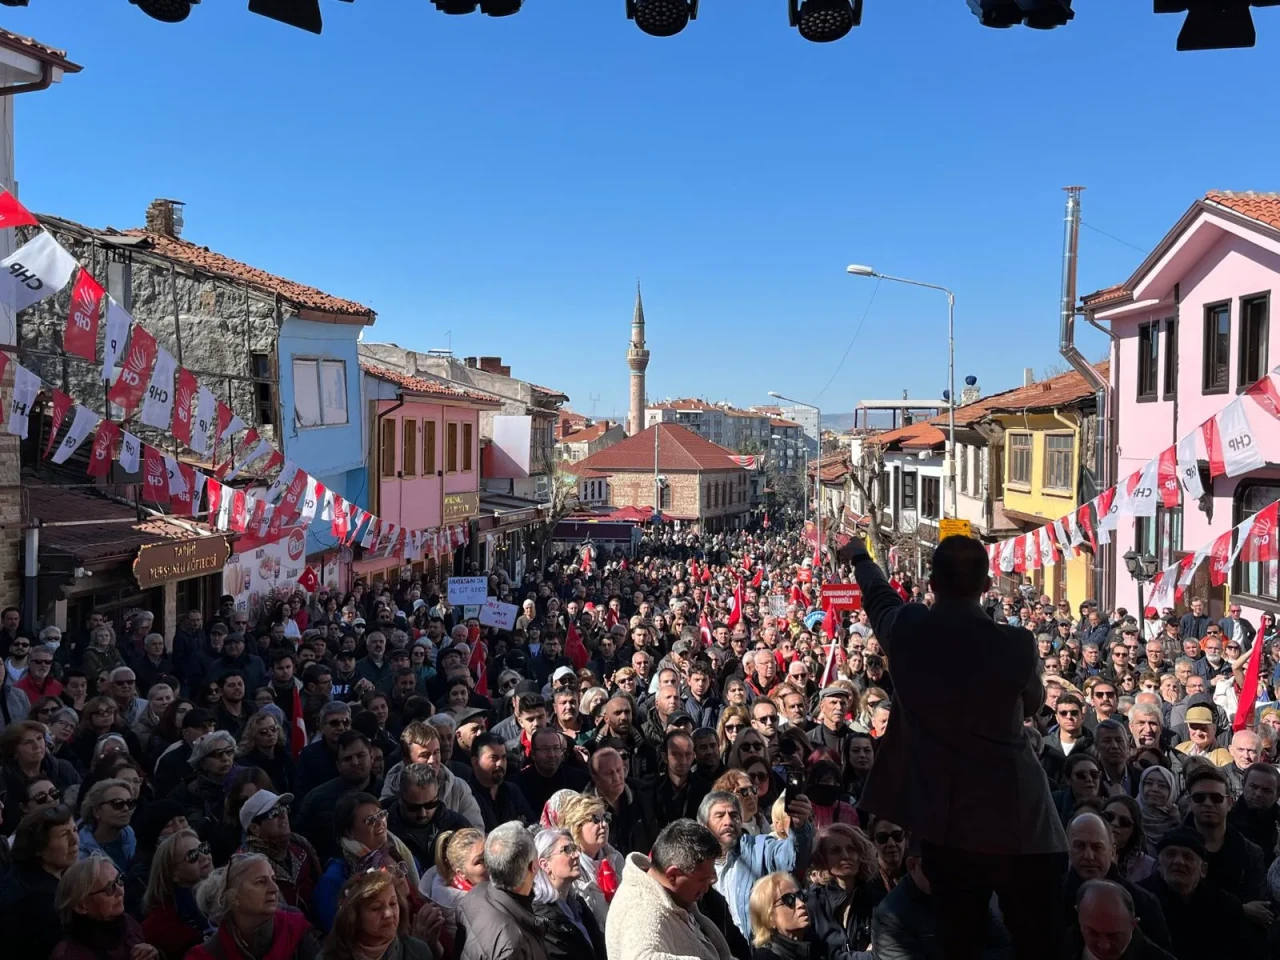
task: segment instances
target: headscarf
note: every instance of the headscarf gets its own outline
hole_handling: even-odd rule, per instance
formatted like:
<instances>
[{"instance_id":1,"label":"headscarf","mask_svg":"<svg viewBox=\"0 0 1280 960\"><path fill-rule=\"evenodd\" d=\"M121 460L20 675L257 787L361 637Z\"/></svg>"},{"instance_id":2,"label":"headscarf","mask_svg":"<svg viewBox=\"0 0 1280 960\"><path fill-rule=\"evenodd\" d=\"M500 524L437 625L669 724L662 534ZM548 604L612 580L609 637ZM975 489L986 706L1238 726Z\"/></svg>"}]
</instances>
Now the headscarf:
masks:
<instances>
[{"instance_id":1,"label":"headscarf","mask_svg":"<svg viewBox=\"0 0 1280 960\"><path fill-rule=\"evenodd\" d=\"M580 795L577 791L569 789L559 789L545 802L541 815L540 822L543 828L554 828L560 826L560 817L561 809L565 802Z\"/></svg>"},{"instance_id":2,"label":"headscarf","mask_svg":"<svg viewBox=\"0 0 1280 960\"><path fill-rule=\"evenodd\" d=\"M1155 765L1145 769L1139 780L1137 801L1141 812L1143 829L1149 843L1154 844L1166 833L1180 825L1180 819L1175 801L1177 790L1175 778L1171 771L1162 766ZM1149 777L1163 778L1169 790L1169 799L1165 804L1157 806L1147 801L1143 788Z\"/></svg>"}]
</instances>

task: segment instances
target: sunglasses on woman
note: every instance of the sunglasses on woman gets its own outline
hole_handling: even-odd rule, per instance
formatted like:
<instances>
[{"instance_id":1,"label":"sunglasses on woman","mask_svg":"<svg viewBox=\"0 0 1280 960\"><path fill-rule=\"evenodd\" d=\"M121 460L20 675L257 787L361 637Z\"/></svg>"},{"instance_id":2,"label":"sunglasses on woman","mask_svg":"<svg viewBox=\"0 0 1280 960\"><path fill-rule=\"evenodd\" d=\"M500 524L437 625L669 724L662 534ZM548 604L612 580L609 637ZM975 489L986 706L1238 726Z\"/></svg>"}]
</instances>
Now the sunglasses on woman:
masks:
<instances>
[{"instance_id":1,"label":"sunglasses on woman","mask_svg":"<svg viewBox=\"0 0 1280 960\"><path fill-rule=\"evenodd\" d=\"M388 818L388 810L381 810L362 819L365 826L373 826L378 823L385 823Z\"/></svg>"},{"instance_id":2,"label":"sunglasses on woman","mask_svg":"<svg viewBox=\"0 0 1280 960\"><path fill-rule=\"evenodd\" d=\"M279 803L268 811L254 818L254 823L260 823L264 821L275 820L283 816L287 816L289 812L289 807L285 804Z\"/></svg>"},{"instance_id":3,"label":"sunglasses on woman","mask_svg":"<svg viewBox=\"0 0 1280 960\"><path fill-rule=\"evenodd\" d=\"M727 733L735 733L741 731L744 725L740 723L736 723L732 724L726 724L723 730Z\"/></svg>"},{"instance_id":4,"label":"sunglasses on woman","mask_svg":"<svg viewBox=\"0 0 1280 960\"><path fill-rule=\"evenodd\" d=\"M61 792L57 788L53 788L46 792L41 792L29 798L29 802L34 804L43 805L51 802L55 803L61 798Z\"/></svg>"},{"instance_id":5,"label":"sunglasses on woman","mask_svg":"<svg viewBox=\"0 0 1280 960\"><path fill-rule=\"evenodd\" d=\"M1127 816L1123 816L1112 811L1104 811L1102 815L1108 823L1124 828L1131 828L1135 825L1133 819Z\"/></svg>"},{"instance_id":6,"label":"sunglasses on woman","mask_svg":"<svg viewBox=\"0 0 1280 960\"><path fill-rule=\"evenodd\" d=\"M594 825L606 825L611 823L611 815L607 813L595 813L587 816L587 822L588 822Z\"/></svg>"},{"instance_id":7,"label":"sunglasses on woman","mask_svg":"<svg viewBox=\"0 0 1280 960\"><path fill-rule=\"evenodd\" d=\"M874 834L873 839L876 844L882 845L889 842L899 843L903 841L905 837L905 833L902 829L892 830L893 831L878 832Z\"/></svg>"},{"instance_id":8,"label":"sunglasses on woman","mask_svg":"<svg viewBox=\"0 0 1280 960\"><path fill-rule=\"evenodd\" d=\"M807 902L807 893L802 890L794 890L783 894L774 902L774 906L782 905L790 909L794 909L798 903L803 903Z\"/></svg>"},{"instance_id":9,"label":"sunglasses on woman","mask_svg":"<svg viewBox=\"0 0 1280 960\"><path fill-rule=\"evenodd\" d=\"M116 811L133 810L136 805L136 800L132 799L113 798L102 803L109 806Z\"/></svg>"},{"instance_id":10,"label":"sunglasses on woman","mask_svg":"<svg viewBox=\"0 0 1280 960\"><path fill-rule=\"evenodd\" d=\"M90 896L101 894L105 894L110 896L122 893L125 881L122 875L117 874L113 879L101 888L91 891Z\"/></svg>"},{"instance_id":11,"label":"sunglasses on woman","mask_svg":"<svg viewBox=\"0 0 1280 960\"><path fill-rule=\"evenodd\" d=\"M738 788L734 791L739 797L746 798L759 795L755 785L745 785Z\"/></svg>"},{"instance_id":12,"label":"sunglasses on woman","mask_svg":"<svg viewBox=\"0 0 1280 960\"><path fill-rule=\"evenodd\" d=\"M195 864L201 856L209 856L211 852L211 846L206 842L202 842L187 852L184 856L184 861L190 864Z\"/></svg>"}]
</instances>

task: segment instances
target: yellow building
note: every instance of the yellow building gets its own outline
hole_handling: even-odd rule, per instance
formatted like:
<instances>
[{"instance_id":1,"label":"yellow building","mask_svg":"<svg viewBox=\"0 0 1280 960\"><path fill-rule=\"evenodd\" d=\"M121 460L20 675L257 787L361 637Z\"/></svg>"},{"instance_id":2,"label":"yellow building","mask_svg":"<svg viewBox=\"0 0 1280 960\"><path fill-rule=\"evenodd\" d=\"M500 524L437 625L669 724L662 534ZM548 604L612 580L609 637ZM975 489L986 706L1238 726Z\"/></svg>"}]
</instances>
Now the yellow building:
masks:
<instances>
[{"instance_id":1,"label":"yellow building","mask_svg":"<svg viewBox=\"0 0 1280 960\"><path fill-rule=\"evenodd\" d=\"M1095 470L1093 442L1096 426L1096 399L1093 390L1080 374L1073 371L1003 394L990 406L986 421L1001 428L1002 455L996 460L1001 466L1000 482L992 485L1005 519L1024 533L1067 516L1095 495ZM1060 557L1055 566L1027 572L1038 593L1047 594L1056 602L1065 597L1075 612L1082 601L1096 596L1093 556L1086 551L1079 556ZM1100 373L1107 377L1106 362L1097 366Z\"/></svg>"}]
</instances>

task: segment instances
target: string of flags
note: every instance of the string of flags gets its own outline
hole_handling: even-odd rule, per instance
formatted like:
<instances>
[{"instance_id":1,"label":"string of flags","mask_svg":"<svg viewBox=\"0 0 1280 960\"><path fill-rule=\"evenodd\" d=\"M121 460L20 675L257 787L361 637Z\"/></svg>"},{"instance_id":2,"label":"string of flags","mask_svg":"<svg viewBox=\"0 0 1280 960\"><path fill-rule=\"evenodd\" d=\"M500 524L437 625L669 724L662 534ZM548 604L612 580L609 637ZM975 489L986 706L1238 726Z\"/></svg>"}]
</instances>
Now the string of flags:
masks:
<instances>
[{"instance_id":1,"label":"string of flags","mask_svg":"<svg viewBox=\"0 0 1280 960\"><path fill-rule=\"evenodd\" d=\"M1055 565L1060 556L1081 554L1086 544L1095 552L1110 541L1120 516L1155 518L1158 505L1170 510L1187 501L1197 501L1204 493L1198 462L1197 440L1203 446L1211 480L1219 476L1236 477L1267 465L1246 411L1245 396L1266 412L1280 421L1280 394L1275 379L1280 372L1280 365L1249 386L1242 394L1140 468L1067 515L1020 536L987 546L992 575L1014 572L1023 573ZM1280 506L1277 501L1160 572L1153 578L1150 605L1160 609L1179 601L1205 559L1210 560L1210 580L1213 586L1223 586L1234 562L1266 562L1280 558L1275 535Z\"/></svg>"},{"instance_id":2,"label":"string of flags","mask_svg":"<svg viewBox=\"0 0 1280 960\"><path fill-rule=\"evenodd\" d=\"M407 529L377 516L328 488L287 457L207 388L126 311L11 193L0 188L0 229L32 226L41 231L0 263L0 302L18 311L57 294L73 282L63 333L63 351L94 363L105 301L101 380L108 385L107 400L125 413L120 422L105 418L41 378L5 352L0 352L0 382L12 362L15 382L8 403L0 406L0 422L9 433L27 439L31 413L41 393L48 393L51 428L43 457L64 464L90 437L88 476L106 477L115 461L128 473L142 473L142 498L179 516L194 517L206 512L208 523L219 531L241 534L237 549L246 551L316 522L328 521L332 535L341 545L359 544L369 555L412 561L447 556L470 540L467 523L457 522L429 530ZM214 465L212 476L146 443L125 428L136 413L140 422L165 433ZM261 478L278 471L265 494L257 495L229 484L252 467ZM17 341L15 332L0 341Z\"/></svg>"}]
</instances>

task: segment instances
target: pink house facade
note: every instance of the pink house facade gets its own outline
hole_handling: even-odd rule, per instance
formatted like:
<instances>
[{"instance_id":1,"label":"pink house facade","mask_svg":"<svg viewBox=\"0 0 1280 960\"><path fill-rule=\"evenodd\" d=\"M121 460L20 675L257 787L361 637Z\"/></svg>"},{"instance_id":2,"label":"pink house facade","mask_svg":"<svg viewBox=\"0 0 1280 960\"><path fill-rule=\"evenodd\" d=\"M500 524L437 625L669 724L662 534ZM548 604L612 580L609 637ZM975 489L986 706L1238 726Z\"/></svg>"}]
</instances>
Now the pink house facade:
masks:
<instances>
[{"instance_id":1,"label":"pink house facade","mask_svg":"<svg viewBox=\"0 0 1280 960\"><path fill-rule=\"evenodd\" d=\"M1197 503L1182 495L1178 508L1159 507L1154 518L1119 517L1112 545L1110 605L1136 609L1139 586L1127 570L1122 554L1131 549L1156 557L1163 570L1280 498L1280 423L1242 391L1280 363L1280 323L1274 329L1269 322L1270 303L1280 289L1280 196L1213 192L1193 205L1126 282L1084 297L1084 311L1112 334L1111 401L1115 418L1112 480L1123 480L1191 432L1196 434L1195 447L1204 494ZM1202 563L1176 610L1183 613L1193 596L1208 599L1211 616L1225 617L1228 602L1242 604L1245 618L1256 626L1261 611L1280 612L1277 562L1234 563L1224 586L1211 586L1208 562ZM1205 443L1197 428L1239 398L1265 464L1240 475L1210 477Z\"/></svg>"},{"instance_id":2,"label":"pink house facade","mask_svg":"<svg viewBox=\"0 0 1280 960\"><path fill-rule=\"evenodd\" d=\"M407 375L369 364L362 364L365 397L371 442L368 460L370 510L386 521L411 529L435 531L464 526L479 513L480 471L480 414L498 409L498 399L477 391L464 390L433 380ZM377 573L389 565L387 559L366 558L355 561L354 569L357 574Z\"/></svg>"}]
</instances>

